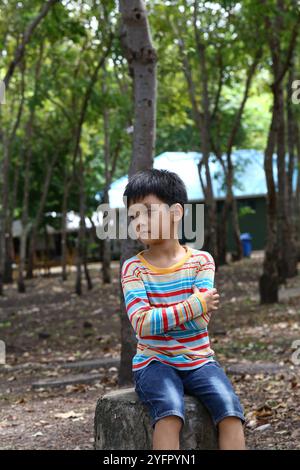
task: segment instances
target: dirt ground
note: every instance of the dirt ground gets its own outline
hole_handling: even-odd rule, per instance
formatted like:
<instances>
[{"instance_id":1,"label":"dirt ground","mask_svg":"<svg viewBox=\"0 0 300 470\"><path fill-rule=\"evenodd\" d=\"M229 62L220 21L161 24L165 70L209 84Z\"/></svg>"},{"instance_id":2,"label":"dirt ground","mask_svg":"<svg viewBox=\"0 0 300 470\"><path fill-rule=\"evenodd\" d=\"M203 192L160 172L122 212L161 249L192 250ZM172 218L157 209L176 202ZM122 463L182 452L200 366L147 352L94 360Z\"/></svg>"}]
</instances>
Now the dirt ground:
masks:
<instances>
[{"instance_id":1,"label":"dirt ground","mask_svg":"<svg viewBox=\"0 0 300 470\"><path fill-rule=\"evenodd\" d=\"M26 294L18 294L15 285L5 286L5 296L0 299L0 339L6 342L6 366L0 366L0 449L93 449L93 420L97 399L105 393L118 387L117 380L118 370L116 366L91 368L86 373L100 376L91 383L77 383L55 388L33 388L31 384L37 380L63 377L76 372L62 367L66 363L97 358L113 358L117 361L120 356L119 262L112 262L113 283L103 286L99 272L100 266L92 265L90 270L95 288L89 291L84 286L81 298L74 294L74 272L64 284L57 273L48 277L39 276L27 282ZM298 339L300 344L300 275L290 280L280 293L280 301L277 305L260 306L257 297L259 276L262 264L262 253L254 253L254 257L221 267L216 274L216 285L221 297L220 307L211 320L209 329L211 344L219 361L225 370L237 364L242 367L242 372L228 374L243 404L247 419L246 440L248 449L300 449L300 380L299 367L293 363L293 343ZM269 374L269 365L283 366L279 372ZM250 371L253 364L261 364L261 369L257 374Z\"/></svg>"}]
</instances>

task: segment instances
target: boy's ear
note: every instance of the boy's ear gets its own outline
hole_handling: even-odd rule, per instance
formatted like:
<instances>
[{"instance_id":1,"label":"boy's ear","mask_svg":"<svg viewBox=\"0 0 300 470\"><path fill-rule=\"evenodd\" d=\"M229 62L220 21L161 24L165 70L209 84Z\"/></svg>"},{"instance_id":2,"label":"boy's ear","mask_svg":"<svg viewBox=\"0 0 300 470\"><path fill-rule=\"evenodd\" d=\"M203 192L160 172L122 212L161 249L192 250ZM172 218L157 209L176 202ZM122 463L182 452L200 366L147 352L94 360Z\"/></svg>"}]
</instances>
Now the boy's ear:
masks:
<instances>
[{"instance_id":1,"label":"boy's ear","mask_svg":"<svg viewBox=\"0 0 300 470\"><path fill-rule=\"evenodd\" d=\"M181 205L182 204L176 203L171 206L171 212L173 220L174 221L180 221L183 215L183 209Z\"/></svg>"}]
</instances>

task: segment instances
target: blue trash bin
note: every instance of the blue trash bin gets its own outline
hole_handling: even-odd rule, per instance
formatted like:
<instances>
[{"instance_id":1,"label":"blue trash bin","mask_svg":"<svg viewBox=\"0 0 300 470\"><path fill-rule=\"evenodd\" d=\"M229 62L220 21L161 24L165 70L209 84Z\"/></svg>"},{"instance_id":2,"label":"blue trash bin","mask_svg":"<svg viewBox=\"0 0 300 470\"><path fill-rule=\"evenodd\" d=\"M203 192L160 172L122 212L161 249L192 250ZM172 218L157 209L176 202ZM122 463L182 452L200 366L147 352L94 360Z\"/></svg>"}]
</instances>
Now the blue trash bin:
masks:
<instances>
[{"instance_id":1,"label":"blue trash bin","mask_svg":"<svg viewBox=\"0 0 300 470\"><path fill-rule=\"evenodd\" d=\"M250 234L248 233L242 233L240 237L242 243L243 251L243 256L245 257L249 257L251 256L252 248L252 238Z\"/></svg>"}]
</instances>

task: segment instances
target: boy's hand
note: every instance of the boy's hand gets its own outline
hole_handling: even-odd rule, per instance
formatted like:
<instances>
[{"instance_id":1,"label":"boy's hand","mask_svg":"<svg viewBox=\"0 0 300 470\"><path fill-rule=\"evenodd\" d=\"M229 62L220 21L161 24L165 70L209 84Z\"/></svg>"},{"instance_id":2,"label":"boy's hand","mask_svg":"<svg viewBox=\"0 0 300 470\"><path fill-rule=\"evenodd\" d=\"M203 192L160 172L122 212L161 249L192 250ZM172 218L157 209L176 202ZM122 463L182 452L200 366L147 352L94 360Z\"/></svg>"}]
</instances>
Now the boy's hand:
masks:
<instances>
[{"instance_id":1,"label":"boy's hand","mask_svg":"<svg viewBox=\"0 0 300 470\"><path fill-rule=\"evenodd\" d=\"M207 305L207 311L210 312L219 308L219 295L216 288L214 288L205 292L200 292L200 290L194 285L192 285L194 293L201 293Z\"/></svg>"}]
</instances>

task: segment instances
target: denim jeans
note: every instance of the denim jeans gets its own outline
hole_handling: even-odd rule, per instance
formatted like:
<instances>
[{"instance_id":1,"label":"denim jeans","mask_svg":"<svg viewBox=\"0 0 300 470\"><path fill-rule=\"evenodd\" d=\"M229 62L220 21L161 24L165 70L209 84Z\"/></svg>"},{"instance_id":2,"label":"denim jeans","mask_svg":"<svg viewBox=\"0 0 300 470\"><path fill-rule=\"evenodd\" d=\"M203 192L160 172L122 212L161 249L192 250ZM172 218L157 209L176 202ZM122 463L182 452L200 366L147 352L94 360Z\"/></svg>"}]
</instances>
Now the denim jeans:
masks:
<instances>
[{"instance_id":1,"label":"denim jeans","mask_svg":"<svg viewBox=\"0 0 300 470\"><path fill-rule=\"evenodd\" d=\"M238 398L228 377L218 361L214 360L192 370L180 370L154 359L146 366L139 370L133 371L133 375L135 383L135 390L138 395L141 402L145 404L150 413L151 419L151 424L153 428L158 420L169 415L175 415L180 417L185 424L185 411L184 394L191 395L197 397L200 401L208 410L216 427L224 417L231 416L235 416L241 419L243 425L245 422L244 410Z\"/></svg>"}]
</instances>

